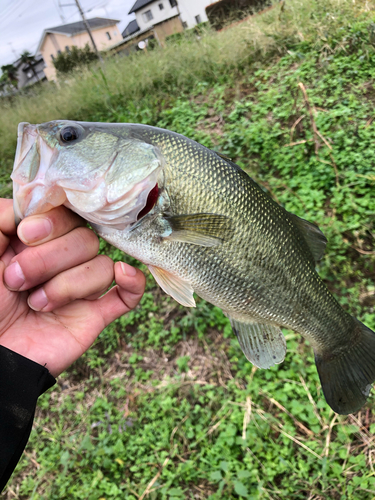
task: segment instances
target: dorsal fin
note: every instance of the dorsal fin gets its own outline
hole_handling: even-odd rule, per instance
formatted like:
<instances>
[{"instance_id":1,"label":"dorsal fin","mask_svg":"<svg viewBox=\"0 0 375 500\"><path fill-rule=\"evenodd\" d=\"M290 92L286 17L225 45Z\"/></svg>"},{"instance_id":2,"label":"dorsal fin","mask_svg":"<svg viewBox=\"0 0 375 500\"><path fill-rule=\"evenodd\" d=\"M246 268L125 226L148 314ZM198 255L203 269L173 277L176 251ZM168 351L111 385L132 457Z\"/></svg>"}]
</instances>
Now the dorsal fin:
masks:
<instances>
[{"instance_id":1,"label":"dorsal fin","mask_svg":"<svg viewBox=\"0 0 375 500\"><path fill-rule=\"evenodd\" d=\"M288 213L293 222L297 227L304 238L311 252L314 259L315 265L323 257L327 241L326 237L324 235L320 230L318 226L299 217L292 213Z\"/></svg>"}]
</instances>

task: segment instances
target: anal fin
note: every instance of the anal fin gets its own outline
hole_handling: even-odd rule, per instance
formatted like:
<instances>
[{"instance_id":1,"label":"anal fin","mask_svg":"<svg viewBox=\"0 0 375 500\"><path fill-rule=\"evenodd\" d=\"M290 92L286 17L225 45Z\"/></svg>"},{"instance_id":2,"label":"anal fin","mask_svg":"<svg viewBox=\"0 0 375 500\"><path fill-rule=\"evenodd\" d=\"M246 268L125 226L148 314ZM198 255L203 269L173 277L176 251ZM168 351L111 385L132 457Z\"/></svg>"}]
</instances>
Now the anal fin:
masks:
<instances>
[{"instance_id":1,"label":"anal fin","mask_svg":"<svg viewBox=\"0 0 375 500\"><path fill-rule=\"evenodd\" d=\"M247 359L253 364L259 368L267 369L276 364L280 363L284 360L286 352L286 341L279 327L260 323L244 323L229 317L232 328L238 339L241 348Z\"/></svg>"},{"instance_id":2,"label":"anal fin","mask_svg":"<svg viewBox=\"0 0 375 500\"><path fill-rule=\"evenodd\" d=\"M148 265L150 271L154 277L159 286L164 290L164 292L171 296L178 302L182 305L188 307L195 307L195 301L193 295L194 291L190 283L181 279L162 269L156 266Z\"/></svg>"}]
</instances>

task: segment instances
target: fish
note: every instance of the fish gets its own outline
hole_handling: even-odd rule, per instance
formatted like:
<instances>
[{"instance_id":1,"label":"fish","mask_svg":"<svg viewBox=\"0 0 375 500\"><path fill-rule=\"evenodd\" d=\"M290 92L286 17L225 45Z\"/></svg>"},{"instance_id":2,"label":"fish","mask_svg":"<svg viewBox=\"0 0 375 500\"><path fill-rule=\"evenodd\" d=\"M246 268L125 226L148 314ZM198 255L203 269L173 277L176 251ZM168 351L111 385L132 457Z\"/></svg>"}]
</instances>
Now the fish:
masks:
<instances>
[{"instance_id":1,"label":"fish","mask_svg":"<svg viewBox=\"0 0 375 500\"><path fill-rule=\"evenodd\" d=\"M61 204L80 215L109 243L146 264L160 287L184 307L195 307L194 293L223 310L229 319L244 354L256 367L265 369L283 362L286 352L286 342L281 327L298 332L311 343L324 396L328 404L338 414L354 413L365 404L375 378L375 333L344 310L329 291L316 271L316 265L323 256L327 240L317 226L289 212L271 198L257 183L229 158L175 132L139 124L113 124L57 120L37 125L21 123L18 128L18 139L13 172L14 209L17 219L45 212Z\"/></svg>"}]
</instances>

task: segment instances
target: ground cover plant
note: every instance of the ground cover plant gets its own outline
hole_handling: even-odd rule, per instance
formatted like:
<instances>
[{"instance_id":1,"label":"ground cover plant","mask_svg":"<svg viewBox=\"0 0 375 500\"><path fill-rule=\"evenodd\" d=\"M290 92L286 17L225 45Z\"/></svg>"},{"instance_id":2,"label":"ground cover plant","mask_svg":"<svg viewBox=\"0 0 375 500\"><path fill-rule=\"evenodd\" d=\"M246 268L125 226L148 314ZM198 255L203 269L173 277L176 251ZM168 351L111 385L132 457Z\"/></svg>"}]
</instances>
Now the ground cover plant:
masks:
<instances>
[{"instance_id":1,"label":"ground cover plant","mask_svg":"<svg viewBox=\"0 0 375 500\"><path fill-rule=\"evenodd\" d=\"M285 330L288 350L285 362L266 371L255 369L246 361L221 310L197 298L197 308L187 310L162 293L149 275L141 306L108 327L94 346L59 379L57 388L40 398L34 428L28 447L4 496L8 499L214 499L373 499L375 495L374 460L375 415L373 395L362 412L346 417L335 415L324 402L310 347L300 336ZM345 1L290 1L231 29L181 41L149 55L141 54L92 67L87 73L0 104L1 194L10 196L9 179L18 121L41 122L56 118L117 122L138 122L167 128L183 134L231 157L286 209L319 225L328 239L327 251L319 266L319 273L345 309L375 330L374 294L375 264L374 239L375 196L374 147L375 10L371 2ZM101 251L116 260L124 259L121 252L102 242Z\"/></svg>"}]
</instances>

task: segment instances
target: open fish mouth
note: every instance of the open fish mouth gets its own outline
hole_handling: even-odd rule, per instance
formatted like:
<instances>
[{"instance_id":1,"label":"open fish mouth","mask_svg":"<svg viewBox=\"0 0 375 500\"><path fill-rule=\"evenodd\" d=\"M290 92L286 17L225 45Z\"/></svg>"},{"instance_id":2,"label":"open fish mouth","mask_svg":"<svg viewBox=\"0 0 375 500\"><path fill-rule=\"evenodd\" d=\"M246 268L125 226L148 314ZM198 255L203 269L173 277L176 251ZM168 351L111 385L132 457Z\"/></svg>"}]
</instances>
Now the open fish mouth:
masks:
<instances>
[{"instance_id":1,"label":"open fish mouth","mask_svg":"<svg viewBox=\"0 0 375 500\"><path fill-rule=\"evenodd\" d=\"M19 223L24 217L38 213L42 213L62 204L66 201L66 196L62 189L57 186L46 186L45 180L48 169L55 155L55 151L51 148L43 141L38 132L37 126L25 122L19 124L17 146L13 172L11 176L13 183L13 190L14 208L16 223Z\"/></svg>"},{"instance_id":2,"label":"open fish mouth","mask_svg":"<svg viewBox=\"0 0 375 500\"><path fill-rule=\"evenodd\" d=\"M14 209L16 224L17 226L25 215L25 210L21 209L20 203L21 199L18 194L21 186L28 183L30 175L31 169L30 167L33 162L38 166L40 160L39 153L36 146L37 135L38 135L35 125L31 125L27 122L23 122L18 125L17 146L13 171L11 177L13 181L13 191ZM30 164L26 168L26 163ZM17 170L17 174L15 176L15 170Z\"/></svg>"},{"instance_id":3,"label":"open fish mouth","mask_svg":"<svg viewBox=\"0 0 375 500\"><path fill-rule=\"evenodd\" d=\"M131 173L131 182L114 177L113 170L118 169L119 153L115 151L105 159L104 164L94 169L86 164L81 169L78 161L76 166L72 163L65 172L60 168L64 163L64 149L55 142L47 141L43 130L43 125L34 125L24 122L19 124L17 146L12 176L13 186L14 211L17 225L24 217L46 212L57 206L63 205L80 215L94 225L105 227L109 230L126 230L152 209L158 198L162 166L156 157L151 160L149 168L138 175Z\"/></svg>"}]
</instances>

